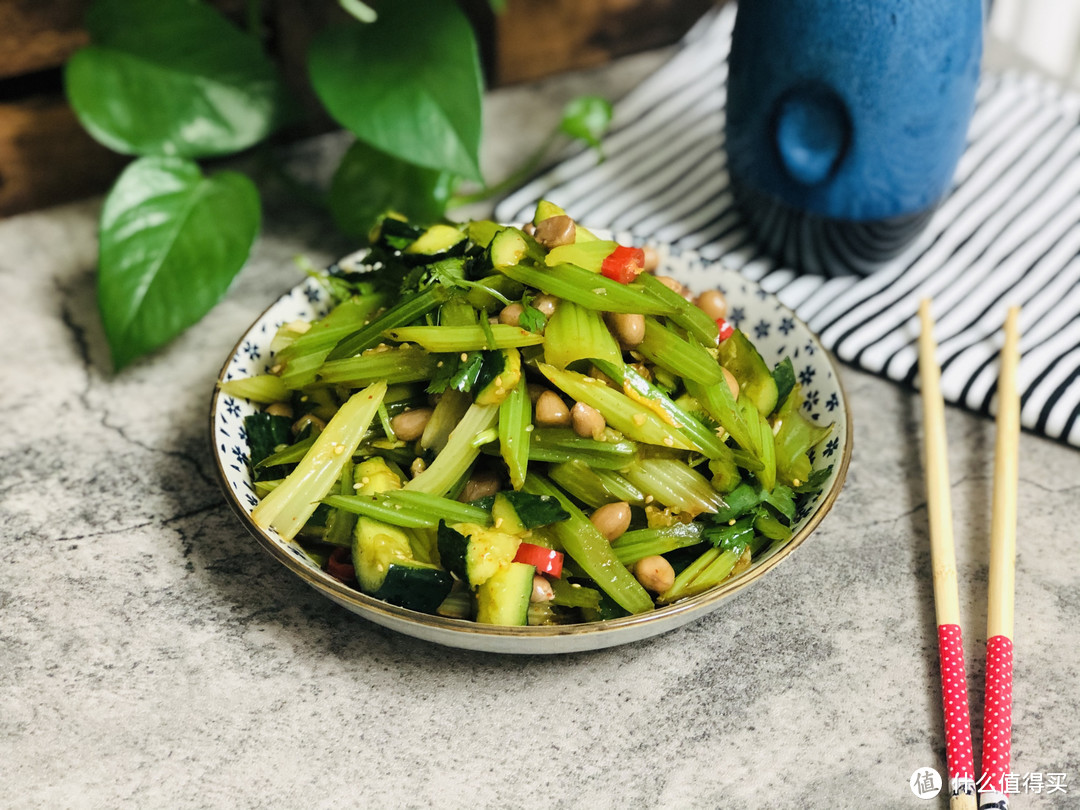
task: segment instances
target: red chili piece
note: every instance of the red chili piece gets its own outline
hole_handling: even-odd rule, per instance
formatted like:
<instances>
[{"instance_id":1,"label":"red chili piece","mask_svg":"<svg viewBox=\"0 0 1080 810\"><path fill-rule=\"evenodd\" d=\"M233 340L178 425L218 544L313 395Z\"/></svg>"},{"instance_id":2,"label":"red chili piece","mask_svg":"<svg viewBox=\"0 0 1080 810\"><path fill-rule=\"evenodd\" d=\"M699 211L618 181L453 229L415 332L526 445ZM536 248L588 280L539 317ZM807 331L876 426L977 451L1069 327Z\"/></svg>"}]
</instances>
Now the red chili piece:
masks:
<instances>
[{"instance_id":1,"label":"red chili piece","mask_svg":"<svg viewBox=\"0 0 1080 810\"><path fill-rule=\"evenodd\" d=\"M351 552L346 548L340 547L334 549L327 559L326 568L327 573L345 583L351 582L355 580L355 571L352 563Z\"/></svg>"},{"instance_id":2,"label":"red chili piece","mask_svg":"<svg viewBox=\"0 0 1080 810\"><path fill-rule=\"evenodd\" d=\"M558 551L522 541L519 546L515 557L513 561L533 565L539 573L548 575L560 579L563 565L563 553Z\"/></svg>"},{"instance_id":3,"label":"red chili piece","mask_svg":"<svg viewBox=\"0 0 1080 810\"><path fill-rule=\"evenodd\" d=\"M723 318L716 319L716 321L719 332L719 341L724 341L732 335L734 331L734 327Z\"/></svg>"},{"instance_id":4,"label":"red chili piece","mask_svg":"<svg viewBox=\"0 0 1080 810\"><path fill-rule=\"evenodd\" d=\"M644 252L641 248L618 246L604 259L601 268L602 275L623 284L631 283L644 268Z\"/></svg>"}]
</instances>

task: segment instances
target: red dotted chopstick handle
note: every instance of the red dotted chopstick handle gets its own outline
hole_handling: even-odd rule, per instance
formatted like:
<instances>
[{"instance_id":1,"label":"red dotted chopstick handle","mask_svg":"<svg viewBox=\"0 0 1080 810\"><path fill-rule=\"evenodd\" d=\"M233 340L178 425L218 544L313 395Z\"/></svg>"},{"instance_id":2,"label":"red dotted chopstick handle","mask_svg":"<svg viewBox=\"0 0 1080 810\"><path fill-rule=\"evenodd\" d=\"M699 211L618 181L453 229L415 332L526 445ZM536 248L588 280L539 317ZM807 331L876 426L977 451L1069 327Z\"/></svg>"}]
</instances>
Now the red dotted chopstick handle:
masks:
<instances>
[{"instance_id":1,"label":"red dotted chopstick handle","mask_svg":"<svg viewBox=\"0 0 1080 810\"><path fill-rule=\"evenodd\" d=\"M974 793L974 765L961 628L956 624L943 624L938 627L940 661L945 723L947 761L951 793Z\"/></svg>"},{"instance_id":2,"label":"red dotted chopstick handle","mask_svg":"<svg viewBox=\"0 0 1080 810\"><path fill-rule=\"evenodd\" d=\"M1011 749L1011 726L1013 645L1009 637L997 634L986 641L986 675L983 742L980 787L1002 793L1004 776L1009 772Z\"/></svg>"}]
</instances>

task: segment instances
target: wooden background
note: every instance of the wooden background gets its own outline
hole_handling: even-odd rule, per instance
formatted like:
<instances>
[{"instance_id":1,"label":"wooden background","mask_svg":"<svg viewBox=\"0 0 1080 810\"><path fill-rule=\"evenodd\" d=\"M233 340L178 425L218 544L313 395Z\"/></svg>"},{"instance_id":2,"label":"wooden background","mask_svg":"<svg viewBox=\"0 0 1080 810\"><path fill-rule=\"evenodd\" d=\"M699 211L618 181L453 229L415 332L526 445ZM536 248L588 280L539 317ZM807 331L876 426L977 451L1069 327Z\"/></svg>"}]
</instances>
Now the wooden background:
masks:
<instances>
[{"instance_id":1,"label":"wooden background","mask_svg":"<svg viewBox=\"0 0 1080 810\"><path fill-rule=\"evenodd\" d=\"M126 159L99 146L83 132L63 97L62 67L69 55L89 42L81 22L91 0L0 0L0 217L101 192L109 186ZM597 66L615 57L675 42L712 4L713 0L509 0L503 14L493 15L487 0L459 0L477 30L488 85L492 87L541 78L561 71ZM263 7L264 34L289 83L302 99L309 113L306 125L284 137L295 137L323 130L330 126L306 84L304 63L308 44L318 29L343 14L335 0L265 0ZM238 22L243 18L245 0L213 0L213 4Z\"/></svg>"}]
</instances>

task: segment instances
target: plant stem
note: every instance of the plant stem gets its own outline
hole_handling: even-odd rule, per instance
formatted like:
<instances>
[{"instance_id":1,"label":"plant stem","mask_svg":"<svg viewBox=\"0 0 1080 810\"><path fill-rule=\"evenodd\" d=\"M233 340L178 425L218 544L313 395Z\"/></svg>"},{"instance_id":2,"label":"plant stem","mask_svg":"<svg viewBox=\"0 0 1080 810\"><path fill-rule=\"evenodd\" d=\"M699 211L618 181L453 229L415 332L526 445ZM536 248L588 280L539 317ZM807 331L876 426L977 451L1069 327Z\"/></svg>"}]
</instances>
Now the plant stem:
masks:
<instances>
[{"instance_id":1,"label":"plant stem","mask_svg":"<svg viewBox=\"0 0 1080 810\"><path fill-rule=\"evenodd\" d=\"M542 164L558 135L559 131L556 127L547 137L533 154L520 166L504 179L494 185L484 187L474 192L451 196L447 204L448 209L483 201L506 192L520 185L532 175Z\"/></svg>"}]
</instances>

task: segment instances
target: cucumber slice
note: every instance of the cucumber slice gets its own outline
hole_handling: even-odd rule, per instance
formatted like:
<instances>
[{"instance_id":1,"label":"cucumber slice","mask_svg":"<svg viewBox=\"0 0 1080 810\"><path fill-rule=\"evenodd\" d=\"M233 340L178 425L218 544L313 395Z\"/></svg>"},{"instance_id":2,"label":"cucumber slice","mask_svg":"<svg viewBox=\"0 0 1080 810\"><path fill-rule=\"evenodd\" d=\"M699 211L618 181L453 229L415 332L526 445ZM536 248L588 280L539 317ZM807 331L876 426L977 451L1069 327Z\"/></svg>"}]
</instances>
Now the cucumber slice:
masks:
<instances>
[{"instance_id":1,"label":"cucumber slice","mask_svg":"<svg viewBox=\"0 0 1080 810\"><path fill-rule=\"evenodd\" d=\"M521 377L521 359L520 352L512 347L488 354L477 378L478 389L475 395L475 403L482 405L500 405L517 385Z\"/></svg>"},{"instance_id":2,"label":"cucumber slice","mask_svg":"<svg viewBox=\"0 0 1080 810\"><path fill-rule=\"evenodd\" d=\"M360 590L374 597L410 609L433 614L449 592L453 582L449 573L434 565L423 563L415 559L407 534L400 528L361 516L357 521L353 542L353 563Z\"/></svg>"},{"instance_id":3,"label":"cucumber slice","mask_svg":"<svg viewBox=\"0 0 1080 810\"><path fill-rule=\"evenodd\" d=\"M467 245L467 235L459 228L444 224L437 224L430 227L404 249L403 254L421 259L425 264L452 256L463 254Z\"/></svg>"},{"instance_id":4,"label":"cucumber slice","mask_svg":"<svg viewBox=\"0 0 1080 810\"><path fill-rule=\"evenodd\" d=\"M501 517L505 520L500 526L502 531L513 532L508 526L521 526L521 532L534 529L564 520L569 517L568 513L555 498L545 495L539 495L518 491L503 491L495 494L491 507L493 521Z\"/></svg>"},{"instance_id":5,"label":"cucumber slice","mask_svg":"<svg viewBox=\"0 0 1080 810\"><path fill-rule=\"evenodd\" d=\"M450 592L452 585L452 579L449 573L437 567L414 561L407 563L394 563L389 566L382 585L372 596L395 605L420 612L434 614Z\"/></svg>"},{"instance_id":6,"label":"cucumber slice","mask_svg":"<svg viewBox=\"0 0 1080 810\"><path fill-rule=\"evenodd\" d=\"M530 599L535 571L533 566L522 563L510 563L493 574L477 591L477 609L476 622L481 623L508 626L522 626L527 624Z\"/></svg>"},{"instance_id":7,"label":"cucumber slice","mask_svg":"<svg viewBox=\"0 0 1080 810\"><path fill-rule=\"evenodd\" d=\"M519 229L512 227L508 227L501 230L493 237L489 246L489 255L492 267L497 269L514 266L522 263L529 259L539 261L543 256L543 250L532 238Z\"/></svg>"},{"instance_id":8,"label":"cucumber slice","mask_svg":"<svg viewBox=\"0 0 1080 810\"><path fill-rule=\"evenodd\" d=\"M369 241L373 244L379 244L397 250L405 247L417 239L423 232L422 228L408 222L399 214L389 214L377 224L369 235Z\"/></svg>"},{"instance_id":9,"label":"cucumber slice","mask_svg":"<svg viewBox=\"0 0 1080 810\"><path fill-rule=\"evenodd\" d=\"M527 529L519 517L517 512L505 494L500 492L495 495L491 510L491 514L494 526L500 531L519 536L525 533Z\"/></svg>"},{"instance_id":10,"label":"cucumber slice","mask_svg":"<svg viewBox=\"0 0 1080 810\"><path fill-rule=\"evenodd\" d=\"M487 529L478 525L469 523L455 524L455 529L441 523L438 530L438 546L440 558L443 564L460 579L473 588L481 585L512 561L517 552L520 539L515 535L499 530Z\"/></svg>"}]
</instances>

